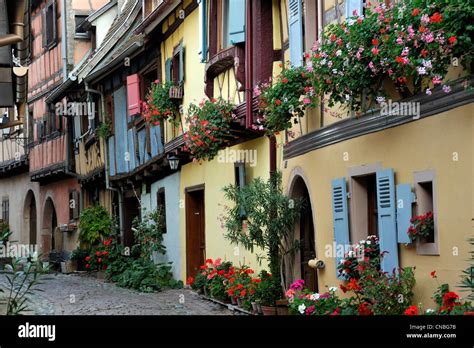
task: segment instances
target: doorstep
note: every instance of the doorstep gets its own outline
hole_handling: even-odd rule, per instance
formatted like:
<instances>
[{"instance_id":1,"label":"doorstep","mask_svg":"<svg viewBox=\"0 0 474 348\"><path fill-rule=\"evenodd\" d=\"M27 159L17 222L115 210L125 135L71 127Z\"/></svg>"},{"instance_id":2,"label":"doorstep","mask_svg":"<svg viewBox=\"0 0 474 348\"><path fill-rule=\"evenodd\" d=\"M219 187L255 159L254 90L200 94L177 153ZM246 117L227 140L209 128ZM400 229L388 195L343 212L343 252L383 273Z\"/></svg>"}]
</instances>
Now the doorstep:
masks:
<instances>
[{"instance_id":1,"label":"doorstep","mask_svg":"<svg viewBox=\"0 0 474 348\"><path fill-rule=\"evenodd\" d=\"M254 315L254 314L250 312L235 305L234 305L217 300L213 298L207 297L203 295L199 295L202 299L206 300L219 304L228 308L229 310L233 311L237 311L243 313L247 315Z\"/></svg>"}]
</instances>

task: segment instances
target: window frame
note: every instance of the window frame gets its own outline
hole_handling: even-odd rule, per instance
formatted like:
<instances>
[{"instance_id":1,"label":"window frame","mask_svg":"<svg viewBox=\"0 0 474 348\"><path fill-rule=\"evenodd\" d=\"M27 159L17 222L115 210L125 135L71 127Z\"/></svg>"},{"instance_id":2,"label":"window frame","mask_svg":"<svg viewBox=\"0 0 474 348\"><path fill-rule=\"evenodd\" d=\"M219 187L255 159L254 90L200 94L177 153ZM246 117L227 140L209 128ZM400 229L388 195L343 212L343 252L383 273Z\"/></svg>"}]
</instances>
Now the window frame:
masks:
<instances>
[{"instance_id":1,"label":"window frame","mask_svg":"<svg viewBox=\"0 0 474 348\"><path fill-rule=\"evenodd\" d=\"M167 225L166 202L166 192L165 187L160 187L157 191L156 195L157 203L157 208L158 210L161 206L162 207L164 216L164 223L163 234L166 234L167 232Z\"/></svg>"},{"instance_id":2,"label":"window frame","mask_svg":"<svg viewBox=\"0 0 474 348\"><path fill-rule=\"evenodd\" d=\"M9 198L8 196L4 196L3 198L2 196L2 218L3 222L9 225L9 215L10 217L9 210Z\"/></svg>"},{"instance_id":3,"label":"window frame","mask_svg":"<svg viewBox=\"0 0 474 348\"><path fill-rule=\"evenodd\" d=\"M415 207L416 215L425 214L427 207L430 204L426 201L431 198L431 204L434 217L434 242L426 242L419 240L416 241L416 253L419 255L440 255L439 246L438 215L437 207L436 186L436 176L434 170L424 170L420 171L414 172L414 191L416 199L415 200ZM423 190L422 185L429 182L431 182L432 188L431 197L427 197L424 188Z\"/></svg>"},{"instance_id":4,"label":"window frame","mask_svg":"<svg viewBox=\"0 0 474 348\"><path fill-rule=\"evenodd\" d=\"M43 10L43 47L49 50L56 46L58 42L57 23L58 18L57 13L57 5L56 0L52 0L47 4ZM48 12L51 11L51 14ZM51 25L51 28L48 26ZM48 17L51 16L51 18ZM48 31L51 30L51 32Z\"/></svg>"}]
</instances>

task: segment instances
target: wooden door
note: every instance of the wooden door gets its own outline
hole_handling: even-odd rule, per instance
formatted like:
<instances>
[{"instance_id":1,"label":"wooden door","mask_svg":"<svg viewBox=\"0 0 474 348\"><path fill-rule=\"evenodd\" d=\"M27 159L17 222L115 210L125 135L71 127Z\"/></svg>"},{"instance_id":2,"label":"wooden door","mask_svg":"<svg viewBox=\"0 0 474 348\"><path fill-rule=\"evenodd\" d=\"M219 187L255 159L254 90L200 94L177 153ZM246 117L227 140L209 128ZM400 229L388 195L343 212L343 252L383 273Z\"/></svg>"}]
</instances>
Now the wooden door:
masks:
<instances>
[{"instance_id":1,"label":"wooden door","mask_svg":"<svg viewBox=\"0 0 474 348\"><path fill-rule=\"evenodd\" d=\"M308 266L308 261L316 257L314 231L314 226L312 216L312 211L308 192L305 187L304 199L305 203L300 220L300 234L301 248L300 252L301 258L301 270L302 278L305 282L305 286L312 291L317 292L318 290L317 274L316 270Z\"/></svg>"},{"instance_id":2,"label":"wooden door","mask_svg":"<svg viewBox=\"0 0 474 348\"><path fill-rule=\"evenodd\" d=\"M205 258L205 217L204 194L204 188L189 190L186 191L186 257L187 277L192 276L194 278L198 271L200 266L204 264Z\"/></svg>"}]
</instances>

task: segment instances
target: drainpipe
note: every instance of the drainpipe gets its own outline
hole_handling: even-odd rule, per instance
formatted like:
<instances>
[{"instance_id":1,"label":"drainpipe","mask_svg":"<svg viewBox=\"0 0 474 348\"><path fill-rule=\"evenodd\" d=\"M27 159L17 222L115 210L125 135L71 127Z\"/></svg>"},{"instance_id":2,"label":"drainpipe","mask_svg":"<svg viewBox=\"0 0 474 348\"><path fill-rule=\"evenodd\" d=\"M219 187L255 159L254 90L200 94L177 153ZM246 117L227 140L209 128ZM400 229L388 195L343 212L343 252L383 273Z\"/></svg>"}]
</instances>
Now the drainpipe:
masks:
<instances>
[{"instance_id":1,"label":"drainpipe","mask_svg":"<svg viewBox=\"0 0 474 348\"><path fill-rule=\"evenodd\" d=\"M246 0L246 23L245 38L246 42L245 59L245 73L246 77L245 80L246 102L246 113L245 122L246 128L251 128L253 120L252 106L253 88L253 36L252 13L252 0Z\"/></svg>"},{"instance_id":2,"label":"drainpipe","mask_svg":"<svg viewBox=\"0 0 474 348\"><path fill-rule=\"evenodd\" d=\"M63 81L67 80L68 71L67 66L68 61L67 60L67 42L66 11L66 0L62 0L61 9L61 22L62 30L61 37L62 51L63 73Z\"/></svg>"},{"instance_id":3,"label":"drainpipe","mask_svg":"<svg viewBox=\"0 0 474 348\"><path fill-rule=\"evenodd\" d=\"M108 143L106 139L104 139L105 153L104 163L104 167L106 179L106 189L117 193L119 200L119 217L120 235L122 243L124 239L124 221L123 206L124 202L123 197L123 193L122 189L115 188L110 185L109 172L109 159L108 155L109 151L108 147ZM100 96L101 110L102 112L99 117L101 122L105 122L104 114L105 108L105 99L104 95L102 91L89 88L88 82L85 82L85 89L86 93L95 94Z\"/></svg>"},{"instance_id":4,"label":"drainpipe","mask_svg":"<svg viewBox=\"0 0 474 348\"><path fill-rule=\"evenodd\" d=\"M15 13L13 23L12 21L10 25L12 30L12 34L3 35L0 39L0 47L15 44L23 41L24 37L24 29L25 25L24 22L25 4L25 0L17 0L16 3Z\"/></svg>"}]
</instances>

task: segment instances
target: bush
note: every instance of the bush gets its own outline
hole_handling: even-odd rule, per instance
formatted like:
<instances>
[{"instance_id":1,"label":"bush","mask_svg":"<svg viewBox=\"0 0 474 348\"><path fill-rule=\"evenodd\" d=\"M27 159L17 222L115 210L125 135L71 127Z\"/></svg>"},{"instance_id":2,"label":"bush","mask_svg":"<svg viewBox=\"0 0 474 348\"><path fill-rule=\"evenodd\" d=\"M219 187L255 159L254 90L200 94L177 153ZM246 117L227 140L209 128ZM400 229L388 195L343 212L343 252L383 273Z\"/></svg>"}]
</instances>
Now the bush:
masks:
<instances>
[{"instance_id":1,"label":"bush","mask_svg":"<svg viewBox=\"0 0 474 348\"><path fill-rule=\"evenodd\" d=\"M96 205L83 209L80 215L80 221L79 226L80 230L79 239L80 242L89 246L95 246L99 244L102 239L106 236L110 235L113 224L113 222L107 210L103 207L99 205Z\"/></svg>"}]
</instances>

